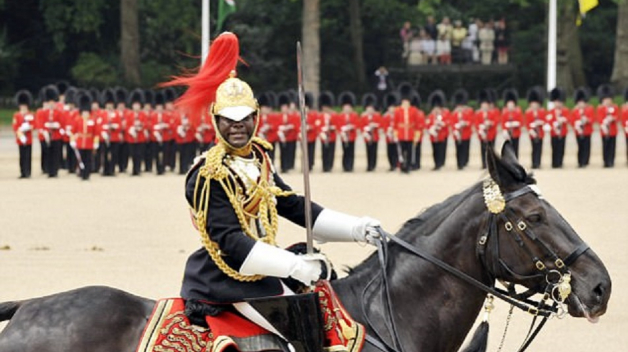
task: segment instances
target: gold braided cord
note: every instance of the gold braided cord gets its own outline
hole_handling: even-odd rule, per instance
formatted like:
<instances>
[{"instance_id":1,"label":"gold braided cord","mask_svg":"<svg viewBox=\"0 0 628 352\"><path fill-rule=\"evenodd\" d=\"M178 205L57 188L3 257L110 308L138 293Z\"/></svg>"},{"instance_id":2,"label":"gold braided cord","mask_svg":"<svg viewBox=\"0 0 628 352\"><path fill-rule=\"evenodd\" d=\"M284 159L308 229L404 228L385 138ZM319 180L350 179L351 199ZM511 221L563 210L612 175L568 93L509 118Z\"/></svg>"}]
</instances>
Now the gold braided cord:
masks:
<instances>
[{"instance_id":1,"label":"gold braided cord","mask_svg":"<svg viewBox=\"0 0 628 352\"><path fill-rule=\"evenodd\" d=\"M236 180L236 175L225 165L224 161L228 151L227 147L223 143L219 143L205 153L205 163L200 167L195 186L194 201L194 209L196 224L200 233L202 243L212 260L223 273L238 281L250 282L259 281L265 277L261 275L243 275L229 266L223 259L218 244L210 239L206 224L209 209L210 191L210 180L218 181L225 192L232 206L244 233L252 239L272 245L276 245L275 239L278 228L278 216L274 197L284 197L294 194L293 192L285 191L269 183L269 168L268 159L264 152L262 156L261 176L255 190L260 199L257 214L246 214L244 208L245 201L242 188ZM261 238L253 232L249 223L250 218L258 218L264 230L265 236ZM254 137L251 142L267 149L272 146L264 140ZM196 200L201 179L206 180L201 188L198 204Z\"/></svg>"}]
</instances>

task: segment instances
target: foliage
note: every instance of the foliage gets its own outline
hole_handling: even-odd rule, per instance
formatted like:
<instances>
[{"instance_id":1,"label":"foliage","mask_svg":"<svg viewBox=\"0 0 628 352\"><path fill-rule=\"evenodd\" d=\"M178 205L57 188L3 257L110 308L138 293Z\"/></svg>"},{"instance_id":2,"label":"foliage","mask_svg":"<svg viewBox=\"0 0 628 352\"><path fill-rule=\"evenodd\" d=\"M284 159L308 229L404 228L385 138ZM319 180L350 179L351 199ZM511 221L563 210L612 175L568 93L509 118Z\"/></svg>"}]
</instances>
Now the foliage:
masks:
<instances>
[{"instance_id":1,"label":"foliage","mask_svg":"<svg viewBox=\"0 0 628 352\"><path fill-rule=\"evenodd\" d=\"M10 109L0 109L0 126L6 125L10 125L12 122L14 111Z\"/></svg>"},{"instance_id":2,"label":"foliage","mask_svg":"<svg viewBox=\"0 0 628 352\"><path fill-rule=\"evenodd\" d=\"M7 87L12 85L12 82L16 75L20 52L19 48L15 45L9 44L6 30L2 30L0 33L0 86Z\"/></svg>"},{"instance_id":3,"label":"foliage","mask_svg":"<svg viewBox=\"0 0 628 352\"><path fill-rule=\"evenodd\" d=\"M119 80L119 76L114 66L95 53L89 52L85 53L81 53L75 66L71 70L71 74L73 78L78 84L80 86L93 86L101 88L107 87L115 84Z\"/></svg>"},{"instance_id":4,"label":"foliage","mask_svg":"<svg viewBox=\"0 0 628 352\"><path fill-rule=\"evenodd\" d=\"M80 0L47 0L42 2L42 7L44 19L47 27L53 38L57 51L62 52L66 49L66 42L72 39L72 34L83 33L90 33L99 34L99 27L103 22L103 18L101 12L107 3L105 0L92 0L88 1Z\"/></svg>"}]
</instances>

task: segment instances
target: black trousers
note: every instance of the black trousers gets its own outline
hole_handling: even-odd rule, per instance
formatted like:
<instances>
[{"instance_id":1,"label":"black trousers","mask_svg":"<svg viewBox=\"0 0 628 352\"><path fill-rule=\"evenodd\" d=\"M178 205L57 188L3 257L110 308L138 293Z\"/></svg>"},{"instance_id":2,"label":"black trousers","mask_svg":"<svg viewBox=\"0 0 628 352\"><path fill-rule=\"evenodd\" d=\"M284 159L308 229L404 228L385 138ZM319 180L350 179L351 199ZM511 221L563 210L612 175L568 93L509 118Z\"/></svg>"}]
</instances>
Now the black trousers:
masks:
<instances>
[{"instance_id":1,"label":"black trousers","mask_svg":"<svg viewBox=\"0 0 628 352\"><path fill-rule=\"evenodd\" d=\"M69 142L64 142L63 144L65 151L65 158L63 164L70 174L76 172L77 166L78 168L78 163L74 149L70 146Z\"/></svg>"},{"instance_id":2,"label":"black trousers","mask_svg":"<svg viewBox=\"0 0 628 352\"><path fill-rule=\"evenodd\" d=\"M399 158L400 164L400 168L402 172L409 172L412 166L412 157L413 145L412 141L399 141L399 151L400 153Z\"/></svg>"},{"instance_id":3,"label":"black trousers","mask_svg":"<svg viewBox=\"0 0 628 352\"><path fill-rule=\"evenodd\" d=\"M128 146L129 146L132 162L132 175L136 176L141 174L141 165L144 158L146 143L129 143Z\"/></svg>"},{"instance_id":4,"label":"black trousers","mask_svg":"<svg viewBox=\"0 0 628 352\"><path fill-rule=\"evenodd\" d=\"M113 176L115 173L115 168L118 164L120 148L120 142L111 142L105 146L105 150L103 158L104 160L104 166L103 175L108 176Z\"/></svg>"},{"instance_id":5,"label":"black trousers","mask_svg":"<svg viewBox=\"0 0 628 352\"><path fill-rule=\"evenodd\" d=\"M432 142L433 152L433 157L435 166L434 169L439 169L445 165L446 156L447 142L448 141L442 141L440 142Z\"/></svg>"},{"instance_id":6,"label":"black trousers","mask_svg":"<svg viewBox=\"0 0 628 352\"><path fill-rule=\"evenodd\" d=\"M456 154L457 168L460 170L467 166L469 159L469 152L470 140L459 140L461 141L456 141Z\"/></svg>"},{"instance_id":7,"label":"black trousers","mask_svg":"<svg viewBox=\"0 0 628 352\"><path fill-rule=\"evenodd\" d=\"M313 170L312 169L315 163L315 157L316 141L312 141L314 142L307 142L308 163L309 170Z\"/></svg>"},{"instance_id":8,"label":"black trousers","mask_svg":"<svg viewBox=\"0 0 628 352\"><path fill-rule=\"evenodd\" d=\"M516 157L518 158L519 156L519 138L511 138L510 140Z\"/></svg>"},{"instance_id":9,"label":"black trousers","mask_svg":"<svg viewBox=\"0 0 628 352\"><path fill-rule=\"evenodd\" d=\"M105 155L106 148L105 143L101 143L98 148L99 149L95 150L93 164L92 172L95 173L99 173L102 166L103 166L104 162L103 162Z\"/></svg>"},{"instance_id":10,"label":"black trousers","mask_svg":"<svg viewBox=\"0 0 628 352\"><path fill-rule=\"evenodd\" d=\"M421 142L417 142L419 143L413 144L413 149L412 153L411 160L412 161L411 166L413 170L419 170L421 166Z\"/></svg>"},{"instance_id":11,"label":"black trousers","mask_svg":"<svg viewBox=\"0 0 628 352\"><path fill-rule=\"evenodd\" d=\"M531 138L532 150L532 169L536 169L540 168L541 164L541 160L543 144L543 140L538 138L533 138L532 140Z\"/></svg>"},{"instance_id":12,"label":"black trousers","mask_svg":"<svg viewBox=\"0 0 628 352\"><path fill-rule=\"evenodd\" d=\"M389 170L391 171L397 168L398 160L398 154L397 143L387 143L387 157L389 164L390 168Z\"/></svg>"},{"instance_id":13,"label":"black trousers","mask_svg":"<svg viewBox=\"0 0 628 352\"><path fill-rule=\"evenodd\" d=\"M27 178L31 176L32 154L32 145L19 145L19 157L20 173L20 177Z\"/></svg>"},{"instance_id":14,"label":"black trousers","mask_svg":"<svg viewBox=\"0 0 628 352\"><path fill-rule=\"evenodd\" d=\"M125 142L121 142L119 150L119 156L118 160L119 172L126 172L127 167L128 169L128 165L130 154L130 148L129 143Z\"/></svg>"},{"instance_id":15,"label":"black trousers","mask_svg":"<svg viewBox=\"0 0 628 352\"><path fill-rule=\"evenodd\" d=\"M62 152L62 141L57 140L55 141L51 141L49 148L48 162L46 167L49 177L55 177L58 175L58 171L60 167L61 156Z\"/></svg>"},{"instance_id":16,"label":"black trousers","mask_svg":"<svg viewBox=\"0 0 628 352\"><path fill-rule=\"evenodd\" d=\"M166 145L165 154L166 166L170 168L170 171L174 171L174 170L176 166L176 157L177 153L178 145L174 140L171 140L163 143L167 144Z\"/></svg>"},{"instance_id":17,"label":"black trousers","mask_svg":"<svg viewBox=\"0 0 628 352\"><path fill-rule=\"evenodd\" d=\"M326 143L321 143L321 149L323 169L323 172L330 172L333 168L335 156L335 141L331 141Z\"/></svg>"},{"instance_id":18,"label":"black trousers","mask_svg":"<svg viewBox=\"0 0 628 352\"><path fill-rule=\"evenodd\" d=\"M154 142L149 145L153 149L151 154L154 158L156 167L157 175L162 175L165 171L165 157L166 153L165 152L167 143Z\"/></svg>"},{"instance_id":19,"label":"black trousers","mask_svg":"<svg viewBox=\"0 0 628 352\"><path fill-rule=\"evenodd\" d=\"M563 164L564 155L565 149L565 137L551 137L552 153L552 168L562 168Z\"/></svg>"},{"instance_id":20,"label":"black trousers","mask_svg":"<svg viewBox=\"0 0 628 352\"><path fill-rule=\"evenodd\" d=\"M84 169L80 169L80 177L84 180L88 180L90 176L91 172L91 166L93 162L93 155L94 151L93 150L83 149L79 149L79 154L84 165Z\"/></svg>"},{"instance_id":21,"label":"black trousers","mask_svg":"<svg viewBox=\"0 0 628 352\"><path fill-rule=\"evenodd\" d=\"M591 140L591 135L587 136L577 136L578 151L577 158L579 167L583 167L588 165L590 160Z\"/></svg>"},{"instance_id":22,"label":"black trousers","mask_svg":"<svg viewBox=\"0 0 628 352\"><path fill-rule=\"evenodd\" d=\"M295 164L296 146L296 141L288 141L280 144L280 167L283 173L293 169Z\"/></svg>"},{"instance_id":23,"label":"black trousers","mask_svg":"<svg viewBox=\"0 0 628 352\"><path fill-rule=\"evenodd\" d=\"M186 174L189 169L192 165L194 159L196 155L196 147L195 143L191 142L189 143L177 144L179 151L179 174Z\"/></svg>"},{"instance_id":24,"label":"black trousers","mask_svg":"<svg viewBox=\"0 0 628 352\"><path fill-rule=\"evenodd\" d=\"M153 155L154 149L154 145L158 143L157 142L151 141L146 143L146 146L144 155L144 159L145 171L148 172L152 172L153 167L154 153Z\"/></svg>"},{"instance_id":25,"label":"black trousers","mask_svg":"<svg viewBox=\"0 0 628 352\"><path fill-rule=\"evenodd\" d=\"M481 141L481 152L482 168L485 169L486 167L486 156L487 148L494 148L494 145L495 141L493 140L491 141Z\"/></svg>"},{"instance_id":26,"label":"black trousers","mask_svg":"<svg viewBox=\"0 0 628 352\"><path fill-rule=\"evenodd\" d=\"M50 146L44 141L46 140L40 140L41 154L41 160L40 162L42 173L47 173L47 169L49 156L50 152Z\"/></svg>"},{"instance_id":27,"label":"black trousers","mask_svg":"<svg viewBox=\"0 0 628 352\"><path fill-rule=\"evenodd\" d=\"M603 155L604 167L613 167L615 158L616 146L616 136L607 136L603 138Z\"/></svg>"},{"instance_id":28,"label":"black trousers","mask_svg":"<svg viewBox=\"0 0 628 352\"><path fill-rule=\"evenodd\" d=\"M367 165L367 171L371 171L375 170L377 163L377 156L378 142L376 141L372 141L370 142L366 142Z\"/></svg>"},{"instance_id":29,"label":"black trousers","mask_svg":"<svg viewBox=\"0 0 628 352\"><path fill-rule=\"evenodd\" d=\"M348 172L352 172L354 167L355 151L355 142L342 142L342 159L343 171Z\"/></svg>"}]
</instances>

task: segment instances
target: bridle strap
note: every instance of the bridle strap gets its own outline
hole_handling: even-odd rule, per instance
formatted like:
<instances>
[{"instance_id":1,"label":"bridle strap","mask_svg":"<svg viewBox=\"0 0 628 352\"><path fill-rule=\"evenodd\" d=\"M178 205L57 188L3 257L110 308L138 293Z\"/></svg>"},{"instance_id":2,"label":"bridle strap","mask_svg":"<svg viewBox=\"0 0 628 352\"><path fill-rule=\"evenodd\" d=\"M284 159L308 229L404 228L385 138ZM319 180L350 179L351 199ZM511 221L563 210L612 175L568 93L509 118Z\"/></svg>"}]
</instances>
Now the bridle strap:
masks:
<instances>
[{"instance_id":1,"label":"bridle strap","mask_svg":"<svg viewBox=\"0 0 628 352\"><path fill-rule=\"evenodd\" d=\"M569 255L564 259L564 264L567 266L571 265L579 256L583 254L589 249L590 249L589 245L587 243L583 242Z\"/></svg>"}]
</instances>

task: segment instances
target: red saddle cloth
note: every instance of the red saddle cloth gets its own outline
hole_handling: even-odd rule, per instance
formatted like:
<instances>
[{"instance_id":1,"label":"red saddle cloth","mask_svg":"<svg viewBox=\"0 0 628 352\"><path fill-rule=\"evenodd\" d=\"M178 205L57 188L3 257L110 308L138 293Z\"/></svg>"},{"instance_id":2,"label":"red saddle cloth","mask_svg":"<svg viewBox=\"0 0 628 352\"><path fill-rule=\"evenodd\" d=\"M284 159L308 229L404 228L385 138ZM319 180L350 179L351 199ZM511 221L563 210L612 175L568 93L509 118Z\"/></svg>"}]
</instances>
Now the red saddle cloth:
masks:
<instances>
[{"instance_id":1,"label":"red saddle cloth","mask_svg":"<svg viewBox=\"0 0 628 352\"><path fill-rule=\"evenodd\" d=\"M243 352L263 350L274 348L282 349L279 340L280 339L264 329L240 316L230 312L223 312L217 317L205 317L212 329L207 329L191 324L184 312L186 303L180 298L172 298L157 301L140 340L137 352L221 352L230 347Z\"/></svg>"}]
</instances>

